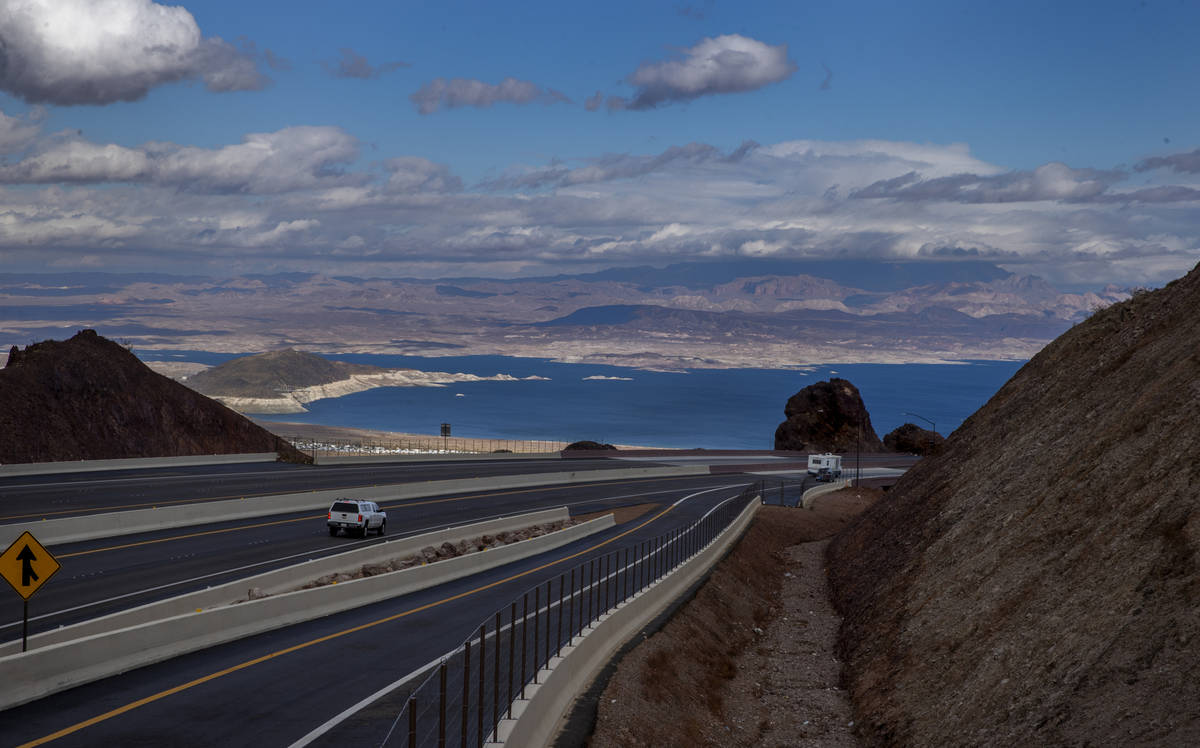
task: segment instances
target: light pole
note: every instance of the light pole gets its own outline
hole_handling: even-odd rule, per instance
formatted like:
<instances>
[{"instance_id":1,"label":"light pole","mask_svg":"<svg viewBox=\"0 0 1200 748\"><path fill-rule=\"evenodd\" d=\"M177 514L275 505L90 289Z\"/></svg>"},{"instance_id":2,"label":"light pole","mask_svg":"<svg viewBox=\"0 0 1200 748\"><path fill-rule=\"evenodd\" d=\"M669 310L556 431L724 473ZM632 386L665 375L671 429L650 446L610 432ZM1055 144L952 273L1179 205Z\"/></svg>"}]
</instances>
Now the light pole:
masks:
<instances>
[{"instance_id":1,"label":"light pole","mask_svg":"<svg viewBox=\"0 0 1200 748\"><path fill-rule=\"evenodd\" d=\"M930 423L932 431L936 434L936 423L933 421L918 414L909 412L905 412L904 415L912 416L920 419L926 422Z\"/></svg>"}]
</instances>

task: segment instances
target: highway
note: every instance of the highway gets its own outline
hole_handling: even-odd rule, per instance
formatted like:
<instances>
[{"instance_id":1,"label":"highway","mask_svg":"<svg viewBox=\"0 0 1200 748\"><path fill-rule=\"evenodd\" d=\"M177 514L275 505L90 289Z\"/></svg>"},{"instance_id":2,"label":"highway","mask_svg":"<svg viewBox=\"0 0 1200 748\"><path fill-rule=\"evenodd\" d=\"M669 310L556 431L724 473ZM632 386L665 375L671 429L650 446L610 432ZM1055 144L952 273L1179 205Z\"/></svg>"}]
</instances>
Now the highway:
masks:
<instances>
[{"instance_id":1,"label":"highway","mask_svg":"<svg viewBox=\"0 0 1200 748\"><path fill-rule=\"evenodd\" d=\"M660 482L629 482L587 487L588 496L578 497L579 486L537 491L539 496L507 499L544 506L573 503L580 512L615 505L657 503L660 508L636 520L567 547L450 584L189 655L67 691L0 714L0 733L12 744L41 739L63 729L75 730L56 740L55 745L287 745L346 709L460 644L491 613L534 584L553 578L578 562L689 523L716 504L740 492L748 481L745 476L715 476ZM365 734L388 726L387 712L403 700L404 690L397 690L387 702L329 736L330 745L345 745L351 729L360 735L349 744L377 744L381 734L366 739ZM467 504L479 507L481 502L464 501L431 506ZM624 533L620 540L606 546L601 544Z\"/></svg>"},{"instance_id":2,"label":"highway","mask_svg":"<svg viewBox=\"0 0 1200 748\"><path fill-rule=\"evenodd\" d=\"M335 716L409 676L410 681L317 739L317 745L378 745L415 680L410 677L466 639L491 614L533 585L557 578L580 562L686 526L758 478L738 472L737 458L712 457L713 476L623 479L546 487L476 491L386 502L389 536L362 540L327 535L323 512L303 512L51 546L64 568L31 601L31 634L312 558L433 529L549 507L568 506L574 516L620 507L648 505L645 513L614 528L556 550L434 588L187 655L76 688L0 713L0 733L6 746L53 738L54 745L287 745L319 729ZM0 483L0 507L8 523L46 514L36 510L53 496L55 516L260 494L419 481L495 475L631 467L626 460L481 461L475 462L370 464L321 467L264 464L11 479ZM0 641L20 636L20 605L15 601L0 618ZM754 459L756 469L793 467L767 458ZM695 457L662 459L679 465Z\"/></svg>"},{"instance_id":3,"label":"highway","mask_svg":"<svg viewBox=\"0 0 1200 748\"><path fill-rule=\"evenodd\" d=\"M632 504L663 501L663 497L691 487L713 485L711 476L696 478L635 479L552 487L461 493L380 504L388 513L388 536L360 539L327 535L324 512L312 511L266 517L255 520L219 523L52 546L48 548L63 565L62 571L40 591L31 606L31 634L307 560L434 529L565 505L576 515ZM20 636L20 609L0 618L0 642Z\"/></svg>"},{"instance_id":4,"label":"highway","mask_svg":"<svg viewBox=\"0 0 1200 748\"><path fill-rule=\"evenodd\" d=\"M474 461L443 461L304 466L284 463L263 463L0 478L0 525L93 513L147 508L178 503L231 499L277 493L355 487L506 475L629 468L629 464L606 459L485 460Z\"/></svg>"}]
</instances>

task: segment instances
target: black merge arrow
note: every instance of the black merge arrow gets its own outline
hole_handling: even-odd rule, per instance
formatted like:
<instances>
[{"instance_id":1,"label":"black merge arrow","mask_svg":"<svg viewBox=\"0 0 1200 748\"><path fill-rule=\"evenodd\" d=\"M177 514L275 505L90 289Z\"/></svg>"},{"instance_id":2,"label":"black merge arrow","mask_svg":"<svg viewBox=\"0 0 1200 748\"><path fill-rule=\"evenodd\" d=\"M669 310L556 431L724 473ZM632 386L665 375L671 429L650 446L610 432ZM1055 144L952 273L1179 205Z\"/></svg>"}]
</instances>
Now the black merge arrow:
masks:
<instances>
[{"instance_id":1,"label":"black merge arrow","mask_svg":"<svg viewBox=\"0 0 1200 748\"><path fill-rule=\"evenodd\" d=\"M28 544L22 550L15 558L23 562L22 571L22 586L28 586L40 578L32 568L32 562L36 560L36 557Z\"/></svg>"}]
</instances>

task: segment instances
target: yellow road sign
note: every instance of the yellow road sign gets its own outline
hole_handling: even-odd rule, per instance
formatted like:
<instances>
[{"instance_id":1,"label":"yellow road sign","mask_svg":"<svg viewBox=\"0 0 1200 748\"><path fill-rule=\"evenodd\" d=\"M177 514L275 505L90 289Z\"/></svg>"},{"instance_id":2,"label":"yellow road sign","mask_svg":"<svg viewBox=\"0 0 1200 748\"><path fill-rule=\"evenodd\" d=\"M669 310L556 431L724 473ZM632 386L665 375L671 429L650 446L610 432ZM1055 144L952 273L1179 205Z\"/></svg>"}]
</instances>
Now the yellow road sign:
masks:
<instances>
[{"instance_id":1,"label":"yellow road sign","mask_svg":"<svg viewBox=\"0 0 1200 748\"><path fill-rule=\"evenodd\" d=\"M0 556L0 573L26 601L55 573L62 567L59 563L36 539L30 532L26 531Z\"/></svg>"}]
</instances>

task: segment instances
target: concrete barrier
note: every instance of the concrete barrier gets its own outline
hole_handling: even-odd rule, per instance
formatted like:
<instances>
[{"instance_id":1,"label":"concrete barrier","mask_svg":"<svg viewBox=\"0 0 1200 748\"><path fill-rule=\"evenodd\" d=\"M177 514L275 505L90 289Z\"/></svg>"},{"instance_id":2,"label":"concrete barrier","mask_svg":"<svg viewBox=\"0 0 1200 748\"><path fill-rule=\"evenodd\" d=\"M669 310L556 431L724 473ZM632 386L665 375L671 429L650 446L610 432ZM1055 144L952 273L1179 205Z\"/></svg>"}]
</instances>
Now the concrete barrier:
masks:
<instances>
[{"instance_id":1,"label":"concrete barrier","mask_svg":"<svg viewBox=\"0 0 1200 748\"><path fill-rule=\"evenodd\" d=\"M150 509L105 513L21 523L0 525L0 546L6 547L28 528L44 545L61 544L134 533L155 531L215 522L248 519L307 510L326 511L334 499L347 497L384 502L464 492L640 478L686 476L708 474L707 466L672 467L577 471L409 483L347 489L335 489L173 505Z\"/></svg>"},{"instance_id":2,"label":"concrete barrier","mask_svg":"<svg viewBox=\"0 0 1200 748\"><path fill-rule=\"evenodd\" d=\"M378 563L419 552L421 548L468 539L482 535L513 531L540 524L563 521L570 517L566 506L448 528L367 546L338 554L310 560L193 592L154 602L34 635L28 639L29 648L34 649L218 606L247 601L249 589L256 588L265 594L276 594L289 591L328 574L358 570L364 565ZM0 656L20 653L21 641L15 640L0 644Z\"/></svg>"},{"instance_id":3,"label":"concrete barrier","mask_svg":"<svg viewBox=\"0 0 1200 748\"><path fill-rule=\"evenodd\" d=\"M819 496L841 490L850 484L849 479L840 479L837 481L812 488L805 491L801 498L800 506L805 509L811 509L813 501Z\"/></svg>"},{"instance_id":4,"label":"concrete barrier","mask_svg":"<svg viewBox=\"0 0 1200 748\"><path fill-rule=\"evenodd\" d=\"M612 514L600 518L544 536L482 552L461 556L426 565L338 584L298 591L173 617L74 640L0 658L0 710L23 704L62 690L198 650L438 585L555 548L614 525Z\"/></svg>"},{"instance_id":5,"label":"concrete barrier","mask_svg":"<svg viewBox=\"0 0 1200 748\"><path fill-rule=\"evenodd\" d=\"M525 699L513 702L513 720L502 720L497 730L499 742L487 745L538 746L550 745L561 725L562 719L576 698L593 680L618 649L673 600L687 590L707 572L742 535L760 505L760 501L751 501L725 532L700 553L634 598L605 615L563 649L561 656L552 658L548 666L538 673L538 684L525 686Z\"/></svg>"},{"instance_id":6,"label":"concrete barrier","mask_svg":"<svg viewBox=\"0 0 1200 748\"><path fill-rule=\"evenodd\" d=\"M406 455L402 454L392 455L328 455L317 452L314 457L315 465L332 465L399 462L444 462L492 460L541 460L562 459L561 452L535 453L479 453L433 454L425 453Z\"/></svg>"},{"instance_id":7,"label":"concrete barrier","mask_svg":"<svg viewBox=\"0 0 1200 748\"><path fill-rule=\"evenodd\" d=\"M66 462L29 463L0 465L0 477L42 475L50 474L180 467L191 466L239 464L262 462L275 462L278 458L276 452L239 454L181 456L175 457L114 459L106 460L85 460Z\"/></svg>"}]
</instances>

